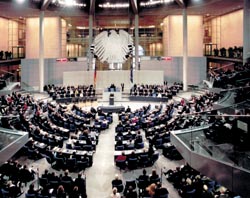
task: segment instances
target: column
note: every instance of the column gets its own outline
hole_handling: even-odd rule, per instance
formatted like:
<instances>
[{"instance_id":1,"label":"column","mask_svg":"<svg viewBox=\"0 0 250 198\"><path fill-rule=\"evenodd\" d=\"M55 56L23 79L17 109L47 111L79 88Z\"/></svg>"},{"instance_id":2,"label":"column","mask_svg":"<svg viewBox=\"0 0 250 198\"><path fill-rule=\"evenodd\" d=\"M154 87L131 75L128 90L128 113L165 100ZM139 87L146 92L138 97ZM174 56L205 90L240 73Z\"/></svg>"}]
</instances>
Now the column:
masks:
<instances>
[{"instance_id":1,"label":"column","mask_svg":"<svg viewBox=\"0 0 250 198\"><path fill-rule=\"evenodd\" d=\"M39 91L42 92L43 92L44 82L44 11L42 11L40 12L39 27Z\"/></svg>"},{"instance_id":2,"label":"column","mask_svg":"<svg viewBox=\"0 0 250 198\"><path fill-rule=\"evenodd\" d=\"M89 61L88 64L88 70L89 70L91 66L92 68L92 60L93 56L91 52L90 53L90 48L93 42L93 15L89 15L89 42L88 57Z\"/></svg>"},{"instance_id":3,"label":"column","mask_svg":"<svg viewBox=\"0 0 250 198\"><path fill-rule=\"evenodd\" d=\"M250 36L249 38L250 32L250 1L248 0L244 0L243 23L243 64L245 64L250 57Z\"/></svg>"},{"instance_id":4,"label":"column","mask_svg":"<svg viewBox=\"0 0 250 198\"><path fill-rule=\"evenodd\" d=\"M188 53L188 40L187 23L187 13L186 9L183 9L183 90L186 91L187 91L187 75Z\"/></svg>"},{"instance_id":5,"label":"column","mask_svg":"<svg viewBox=\"0 0 250 198\"><path fill-rule=\"evenodd\" d=\"M139 59L139 51L138 53L139 45L139 17L137 13L135 16L135 69L137 66L138 70L140 70Z\"/></svg>"}]
</instances>

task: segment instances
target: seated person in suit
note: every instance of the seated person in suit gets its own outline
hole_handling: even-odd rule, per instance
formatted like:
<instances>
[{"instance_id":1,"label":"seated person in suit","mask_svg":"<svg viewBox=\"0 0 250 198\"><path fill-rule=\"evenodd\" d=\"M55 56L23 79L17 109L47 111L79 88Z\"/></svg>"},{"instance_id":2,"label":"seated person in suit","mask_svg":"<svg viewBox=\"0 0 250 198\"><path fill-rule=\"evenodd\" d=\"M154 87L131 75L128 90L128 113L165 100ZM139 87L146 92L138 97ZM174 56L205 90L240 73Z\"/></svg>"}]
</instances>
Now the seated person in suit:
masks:
<instances>
[{"instance_id":1,"label":"seated person in suit","mask_svg":"<svg viewBox=\"0 0 250 198\"><path fill-rule=\"evenodd\" d=\"M21 190L21 185L17 185L21 183L20 182L16 184L10 180L8 181L7 181L6 185L5 185L1 188L4 189L4 190L9 192L9 197L16 197L20 196L23 192Z\"/></svg>"},{"instance_id":2,"label":"seated person in suit","mask_svg":"<svg viewBox=\"0 0 250 198\"><path fill-rule=\"evenodd\" d=\"M148 177L146 169L143 169L142 175L140 175L138 179L141 180L145 181L149 181L149 175Z\"/></svg>"},{"instance_id":3,"label":"seated person in suit","mask_svg":"<svg viewBox=\"0 0 250 198\"><path fill-rule=\"evenodd\" d=\"M125 152L122 152L122 154L118 156L117 156L115 161L126 161L127 159L127 155L126 157Z\"/></svg>"},{"instance_id":4,"label":"seated person in suit","mask_svg":"<svg viewBox=\"0 0 250 198\"><path fill-rule=\"evenodd\" d=\"M87 197L86 190L86 186L85 179L83 178L81 173L78 173L78 177L76 178L74 182L74 186L77 186L79 190L79 192L82 198L86 198Z\"/></svg>"},{"instance_id":5,"label":"seated person in suit","mask_svg":"<svg viewBox=\"0 0 250 198\"><path fill-rule=\"evenodd\" d=\"M56 172L52 172L49 177L49 181L58 181L59 182L60 181L59 177L54 173Z\"/></svg>"},{"instance_id":6,"label":"seated person in suit","mask_svg":"<svg viewBox=\"0 0 250 198\"><path fill-rule=\"evenodd\" d=\"M48 169L45 169L44 174L43 173L41 177L44 178L49 179L49 175L50 177Z\"/></svg>"},{"instance_id":7,"label":"seated person in suit","mask_svg":"<svg viewBox=\"0 0 250 198\"><path fill-rule=\"evenodd\" d=\"M132 186L129 186L129 188L127 190L125 198L137 198L137 191L136 193L135 188L134 190Z\"/></svg>"},{"instance_id":8,"label":"seated person in suit","mask_svg":"<svg viewBox=\"0 0 250 198\"><path fill-rule=\"evenodd\" d=\"M159 178L159 176L156 171L156 169L152 169L152 172L150 178L149 177L150 183L154 183L155 180Z\"/></svg>"},{"instance_id":9,"label":"seated person in suit","mask_svg":"<svg viewBox=\"0 0 250 198\"><path fill-rule=\"evenodd\" d=\"M61 180L64 181L68 181L73 182L73 180L71 176L69 176L69 172L70 171L66 170L65 169L64 176L62 176Z\"/></svg>"},{"instance_id":10,"label":"seated person in suit","mask_svg":"<svg viewBox=\"0 0 250 198\"><path fill-rule=\"evenodd\" d=\"M31 183L27 192L29 194L37 195L38 193L41 189L36 189L35 191L34 186L34 185L32 182L32 185Z\"/></svg>"},{"instance_id":11,"label":"seated person in suit","mask_svg":"<svg viewBox=\"0 0 250 198\"><path fill-rule=\"evenodd\" d=\"M143 140L141 136L136 136L134 143L136 147L137 144L138 146L138 144L143 142Z\"/></svg>"},{"instance_id":12,"label":"seated person in suit","mask_svg":"<svg viewBox=\"0 0 250 198\"><path fill-rule=\"evenodd\" d=\"M123 181L120 179L118 174L116 174L114 180L112 180L112 186L117 186L123 184Z\"/></svg>"},{"instance_id":13,"label":"seated person in suit","mask_svg":"<svg viewBox=\"0 0 250 198\"><path fill-rule=\"evenodd\" d=\"M123 144L122 139L119 137L115 145L115 147L118 146L122 146Z\"/></svg>"}]
</instances>

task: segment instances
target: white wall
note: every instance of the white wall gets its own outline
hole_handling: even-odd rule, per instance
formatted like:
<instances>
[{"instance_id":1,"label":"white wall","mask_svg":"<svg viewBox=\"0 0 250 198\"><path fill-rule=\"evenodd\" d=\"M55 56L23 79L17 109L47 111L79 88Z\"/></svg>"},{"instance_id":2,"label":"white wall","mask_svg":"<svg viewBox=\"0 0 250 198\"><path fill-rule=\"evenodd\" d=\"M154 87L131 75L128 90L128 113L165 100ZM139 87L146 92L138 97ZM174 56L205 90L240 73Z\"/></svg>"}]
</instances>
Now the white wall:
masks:
<instances>
[{"instance_id":1,"label":"white wall","mask_svg":"<svg viewBox=\"0 0 250 198\"><path fill-rule=\"evenodd\" d=\"M57 58L62 57L62 51L65 53L66 49L66 43L62 43L63 38L64 40L66 39L62 37L62 26L65 33L65 37L66 36L65 25L66 23L61 24L62 22L60 18L58 17L50 17L48 18L44 18L44 57L47 58ZM39 57L39 18L27 18L26 21L26 58L30 59ZM65 49L63 51L62 48L62 44L64 44L63 45Z\"/></svg>"},{"instance_id":2,"label":"white wall","mask_svg":"<svg viewBox=\"0 0 250 198\"><path fill-rule=\"evenodd\" d=\"M163 20L163 42L164 56L182 56L183 54L183 19L182 15L170 15ZM203 56L203 20L202 16L191 15L193 16L188 16L188 56L199 57L199 56Z\"/></svg>"},{"instance_id":3,"label":"white wall","mask_svg":"<svg viewBox=\"0 0 250 198\"><path fill-rule=\"evenodd\" d=\"M182 57L172 57L172 60L167 61L163 60L160 61L156 60L149 60L141 61L141 70L155 70L164 71L164 80L165 80L171 83L176 82L182 82L183 80L183 64ZM190 84L199 84L202 80L206 79L206 57L189 57L188 60L188 67L187 72L188 70L187 77L187 83Z\"/></svg>"},{"instance_id":4,"label":"white wall","mask_svg":"<svg viewBox=\"0 0 250 198\"><path fill-rule=\"evenodd\" d=\"M99 88L106 88L110 86L112 84L114 84L119 87L121 83L124 83L125 87L125 88L129 88L133 85L132 84L130 80L130 70L123 70L115 71L109 70L111 71L97 71L96 78L96 87ZM94 84L94 71L71 71L69 72L64 72L63 75L63 85L67 86L68 85L76 85L83 84L87 85ZM157 71L139 70L141 71L135 70L137 71L133 71L133 83L146 84L163 84L164 80L164 72L162 71Z\"/></svg>"},{"instance_id":5,"label":"white wall","mask_svg":"<svg viewBox=\"0 0 250 198\"><path fill-rule=\"evenodd\" d=\"M182 57L172 57L172 61L144 60L141 61L141 70L139 71L135 70L133 74L134 78L134 83L162 84L165 79L169 82L182 82ZM54 59L45 59L44 82L46 84L55 84L59 85L66 84L64 85L73 84L81 84L80 81L89 85L89 81L92 85L94 83L93 76L94 78L93 70L87 72L87 76L82 75L80 72L87 71L87 60L82 62L58 62ZM120 86L120 83L125 83L127 89L131 86L130 79L130 70L123 70L121 71L97 71L97 87L106 87L113 83L118 83ZM38 71L39 59L22 59L21 62L22 69L21 76L22 82L37 89L39 85L39 75ZM189 57L188 62L188 84L197 84L206 78L206 57ZM65 72L69 72L66 80Z\"/></svg>"},{"instance_id":6,"label":"white wall","mask_svg":"<svg viewBox=\"0 0 250 198\"><path fill-rule=\"evenodd\" d=\"M3 18L0 18L0 28L1 32L0 47L0 51L4 51L8 50L8 42L9 38L8 35L9 37L8 30L8 20Z\"/></svg>"},{"instance_id":7,"label":"white wall","mask_svg":"<svg viewBox=\"0 0 250 198\"><path fill-rule=\"evenodd\" d=\"M225 47L225 48L237 46L243 46L243 10L241 10L225 15L221 16L221 47Z\"/></svg>"},{"instance_id":8,"label":"white wall","mask_svg":"<svg viewBox=\"0 0 250 198\"><path fill-rule=\"evenodd\" d=\"M55 84L62 85L63 83L63 72L70 71L86 71L87 69L87 61L79 62L57 62L56 59L45 59L44 62L44 84ZM39 59L22 59L21 62L22 71L21 74L21 81L27 85L33 87L37 90L38 90L39 84Z\"/></svg>"}]
</instances>

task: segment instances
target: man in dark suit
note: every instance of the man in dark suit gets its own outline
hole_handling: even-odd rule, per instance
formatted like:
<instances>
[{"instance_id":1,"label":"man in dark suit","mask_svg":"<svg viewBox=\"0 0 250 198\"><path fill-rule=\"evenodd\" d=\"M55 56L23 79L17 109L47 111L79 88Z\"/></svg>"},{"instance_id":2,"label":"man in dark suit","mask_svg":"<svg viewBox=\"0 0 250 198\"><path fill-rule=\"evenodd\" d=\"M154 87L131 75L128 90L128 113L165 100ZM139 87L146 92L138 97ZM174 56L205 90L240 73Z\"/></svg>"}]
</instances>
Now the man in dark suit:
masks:
<instances>
[{"instance_id":1,"label":"man in dark suit","mask_svg":"<svg viewBox=\"0 0 250 198\"><path fill-rule=\"evenodd\" d=\"M77 186L80 192L82 198L86 198L87 197L86 192L86 183L84 178L83 178L81 173L78 173L78 177L76 178L74 182L74 186Z\"/></svg>"},{"instance_id":2,"label":"man in dark suit","mask_svg":"<svg viewBox=\"0 0 250 198\"><path fill-rule=\"evenodd\" d=\"M69 176L69 171L67 170L65 170L64 175L61 180L64 181L69 181L73 182L73 180L71 176Z\"/></svg>"}]
</instances>

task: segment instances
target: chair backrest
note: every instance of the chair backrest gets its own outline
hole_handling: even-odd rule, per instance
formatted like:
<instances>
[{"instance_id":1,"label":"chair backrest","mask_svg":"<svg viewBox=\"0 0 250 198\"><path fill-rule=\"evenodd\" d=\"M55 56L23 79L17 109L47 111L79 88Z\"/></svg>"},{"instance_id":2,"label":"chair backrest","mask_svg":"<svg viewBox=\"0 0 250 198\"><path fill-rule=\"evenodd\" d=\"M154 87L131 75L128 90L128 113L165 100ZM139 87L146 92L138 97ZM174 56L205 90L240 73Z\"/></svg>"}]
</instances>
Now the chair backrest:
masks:
<instances>
[{"instance_id":1,"label":"chair backrest","mask_svg":"<svg viewBox=\"0 0 250 198\"><path fill-rule=\"evenodd\" d=\"M67 158L66 161L67 164L71 164L72 165L76 164L76 158Z\"/></svg>"},{"instance_id":2,"label":"chair backrest","mask_svg":"<svg viewBox=\"0 0 250 198\"><path fill-rule=\"evenodd\" d=\"M1 188L2 197L4 198L8 198L9 196L9 191L2 189Z\"/></svg>"},{"instance_id":3,"label":"chair backrest","mask_svg":"<svg viewBox=\"0 0 250 198\"><path fill-rule=\"evenodd\" d=\"M148 181L142 179L138 179L137 181L137 185L139 189L141 189L145 190L148 185Z\"/></svg>"},{"instance_id":4,"label":"chair backrest","mask_svg":"<svg viewBox=\"0 0 250 198\"><path fill-rule=\"evenodd\" d=\"M94 150L93 149L92 145L84 145L83 148L83 150L90 151Z\"/></svg>"},{"instance_id":5,"label":"chair backrest","mask_svg":"<svg viewBox=\"0 0 250 198\"><path fill-rule=\"evenodd\" d=\"M126 187L124 188L128 189L130 185L131 186L132 186L133 189L136 189L136 180L127 180L126 183Z\"/></svg>"},{"instance_id":6,"label":"chair backrest","mask_svg":"<svg viewBox=\"0 0 250 198\"><path fill-rule=\"evenodd\" d=\"M61 183L63 186L66 192L69 192L70 191L72 186L72 182L70 181L66 181L62 180Z\"/></svg>"},{"instance_id":7,"label":"chair backrest","mask_svg":"<svg viewBox=\"0 0 250 198\"><path fill-rule=\"evenodd\" d=\"M118 145L120 146L116 146L115 150L121 151L124 150L124 145Z\"/></svg>"},{"instance_id":8,"label":"chair backrest","mask_svg":"<svg viewBox=\"0 0 250 198\"><path fill-rule=\"evenodd\" d=\"M116 187L118 192L120 193L123 192L124 188L123 184L119 184L117 185L112 185L113 188Z\"/></svg>"},{"instance_id":9,"label":"chair backrest","mask_svg":"<svg viewBox=\"0 0 250 198\"><path fill-rule=\"evenodd\" d=\"M59 185L59 182L57 181L49 181L49 185L52 187L50 188L57 189Z\"/></svg>"},{"instance_id":10,"label":"chair backrest","mask_svg":"<svg viewBox=\"0 0 250 198\"><path fill-rule=\"evenodd\" d=\"M158 184L156 183L160 182L160 177L152 179L150 179L150 181L151 185L153 183Z\"/></svg>"},{"instance_id":11,"label":"chair backrest","mask_svg":"<svg viewBox=\"0 0 250 198\"><path fill-rule=\"evenodd\" d=\"M165 195L160 195L159 198L168 198L168 194L163 194Z\"/></svg>"},{"instance_id":12,"label":"chair backrest","mask_svg":"<svg viewBox=\"0 0 250 198\"><path fill-rule=\"evenodd\" d=\"M30 194L26 193L25 196L27 198L36 198L36 195L34 194Z\"/></svg>"},{"instance_id":13,"label":"chair backrest","mask_svg":"<svg viewBox=\"0 0 250 198\"><path fill-rule=\"evenodd\" d=\"M39 181L39 185L43 187L47 186L48 184L48 179L46 178L41 178L40 176Z\"/></svg>"}]
</instances>

